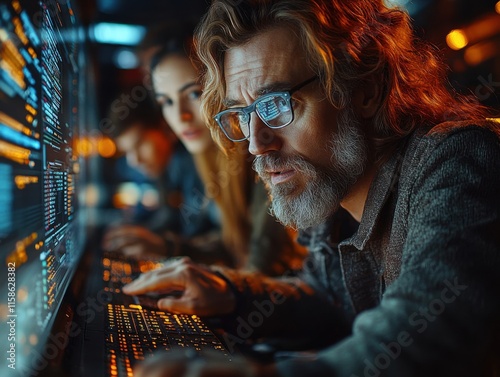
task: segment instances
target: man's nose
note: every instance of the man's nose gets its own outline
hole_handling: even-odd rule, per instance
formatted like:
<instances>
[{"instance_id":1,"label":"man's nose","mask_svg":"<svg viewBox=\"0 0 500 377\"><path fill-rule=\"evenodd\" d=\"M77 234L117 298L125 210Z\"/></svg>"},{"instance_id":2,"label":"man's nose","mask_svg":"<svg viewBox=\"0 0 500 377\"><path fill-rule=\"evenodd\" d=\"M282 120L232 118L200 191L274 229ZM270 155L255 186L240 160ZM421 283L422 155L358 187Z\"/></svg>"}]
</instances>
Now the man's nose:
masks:
<instances>
[{"instance_id":1,"label":"man's nose","mask_svg":"<svg viewBox=\"0 0 500 377\"><path fill-rule=\"evenodd\" d=\"M252 114L250 125L249 148L249 152L255 156L262 155L272 151L276 151L281 150L282 142L276 131L268 127L256 114Z\"/></svg>"}]
</instances>

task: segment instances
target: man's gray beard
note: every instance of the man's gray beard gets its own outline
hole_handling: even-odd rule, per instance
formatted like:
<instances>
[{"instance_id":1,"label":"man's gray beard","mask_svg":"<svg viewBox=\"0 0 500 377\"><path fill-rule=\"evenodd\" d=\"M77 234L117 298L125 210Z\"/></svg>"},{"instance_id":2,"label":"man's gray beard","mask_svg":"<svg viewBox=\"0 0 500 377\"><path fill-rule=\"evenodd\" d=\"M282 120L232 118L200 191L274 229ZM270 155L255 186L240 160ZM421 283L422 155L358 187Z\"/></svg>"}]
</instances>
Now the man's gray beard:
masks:
<instances>
[{"instance_id":1,"label":"man's gray beard","mask_svg":"<svg viewBox=\"0 0 500 377\"><path fill-rule=\"evenodd\" d=\"M254 168L266 184L272 200L271 212L282 224L298 229L303 229L321 224L338 209L342 200L364 172L367 160L367 149L366 142L361 131L361 125L350 108L339 112L337 131L331 133L331 139L326 146L331 154L331 169L327 171L313 165L300 156L280 156L278 152L272 154L256 157L254 161ZM285 170L292 169L303 176L306 187L300 192L295 194L296 185L290 182L286 182L276 185L271 184L271 177L266 171L270 169Z\"/></svg>"}]
</instances>

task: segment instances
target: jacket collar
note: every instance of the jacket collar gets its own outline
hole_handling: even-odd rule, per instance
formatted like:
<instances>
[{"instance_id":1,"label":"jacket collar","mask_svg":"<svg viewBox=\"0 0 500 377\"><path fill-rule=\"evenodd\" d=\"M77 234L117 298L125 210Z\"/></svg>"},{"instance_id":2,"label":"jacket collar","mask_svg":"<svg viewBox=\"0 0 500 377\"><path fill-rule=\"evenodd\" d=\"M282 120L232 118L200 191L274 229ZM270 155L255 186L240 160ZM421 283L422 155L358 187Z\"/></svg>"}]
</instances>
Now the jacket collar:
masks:
<instances>
[{"instance_id":1,"label":"jacket collar","mask_svg":"<svg viewBox=\"0 0 500 377\"><path fill-rule=\"evenodd\" d=\"M349 244L355 246L358 250L362 250L366 245L372 234L380 214L393 188L397 184L399 173L400 162L402 158L401 153L395 153L379 170L372 183L369 190L365 207L361 221L356 231L352 234L356 227L353 223L357 224L347 212L341 208L324 223L320 225L299 231L298 243L312 248L322 240L334 245L340 240L332 237L334 233L339 233L338 229L346 222L350 222L347 227L340 231L340 235L349 236L339 244L345 245Z\"/></svg>"},{"instance_id":2,"label":"jacket collar","mask_svg":"<svg viewBox=\"0 0 500 377\"><path fill-rule=\"evenodd\" d=\"M365 248L371 237L380 216L380 214L392 191L397 188L399 177L402 154L396 151L388 161L381 166L370 187L364 209L361 221L357 232L349 239L341 244L348 243L356 247L356 249L361 250Z\"/></svg>"}]
</instances>

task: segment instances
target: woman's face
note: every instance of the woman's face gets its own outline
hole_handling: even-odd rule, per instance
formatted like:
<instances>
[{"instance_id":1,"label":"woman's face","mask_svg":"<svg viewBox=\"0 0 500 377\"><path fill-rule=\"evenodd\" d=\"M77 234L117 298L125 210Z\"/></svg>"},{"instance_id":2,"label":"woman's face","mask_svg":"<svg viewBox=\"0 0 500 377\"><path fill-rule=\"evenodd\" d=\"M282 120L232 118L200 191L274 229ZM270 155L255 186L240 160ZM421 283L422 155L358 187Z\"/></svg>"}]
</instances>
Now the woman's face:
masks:
<instances>
[{"instance_id":1,"label":"woman's face","mask_svg":"<svg viewBox=\"0 0 500 377\"><path fill-rule=\"evenodd\" d=\"M209 130L203 121L200 112L200 106L201 86L197 80L197 74L193 66L188 58L178 55L169 55L162 60L152 72L152 80L155 91L155 95L157 100L162 107L163 114L167 122L189 152L193 154L199 153L204 151L211 145L212 141Z\"/></svg>"}]
</instances>

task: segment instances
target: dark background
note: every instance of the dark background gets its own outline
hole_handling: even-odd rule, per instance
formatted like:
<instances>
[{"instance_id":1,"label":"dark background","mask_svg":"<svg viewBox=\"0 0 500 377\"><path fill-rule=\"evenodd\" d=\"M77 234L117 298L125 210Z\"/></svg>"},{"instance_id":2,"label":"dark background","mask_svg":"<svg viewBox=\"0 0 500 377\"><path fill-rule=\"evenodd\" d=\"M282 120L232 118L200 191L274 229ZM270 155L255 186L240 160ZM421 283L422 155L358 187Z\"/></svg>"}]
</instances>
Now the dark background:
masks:
<instances>
[{"instance_id":1,"label":"dark background","mask_svg":"<svg viewBox=\"0 0 500 377\"><path fill-rule=\"evenodd\" d=\"M474 41L477 47L487 44L494 49L494 55L475 65L466 62L464 56L468 47L459 51L451 50L446 43L446 35L453 29L475 27L483 32L489 28L495 28L491 24L482 26L481 21L487 17L497 16L497 25L500 25L500 14L495 12L495 7L500 8L497 0L391 0L409 11L413 19L417 34L436 45L440 50L444 59L450 66L450 82L460 91L471 91L479 96L482 102L500 110L500 30L490 30L491 36ZM97 23L107 22L148 26L175 23L186 21L196 22L209 5L209 0L86 0L80 4L83 23L90 28ZM136 69L119 69L114 62L117 52L124 48L133 51L134 46L122 46L96 43L90 39L90 48L95 61L96 84L100 111L104 111L115 94L141 81L141 73Z\"/></svg>"},{"instance_id":2,"label":"dark background","mask_svg":"<svg viewBox=\"0 0 500 377\"><path fill-rule=\"evenodd\" d=\"M389 0L408 10L414 21L414 27L417 35L435 45L444 60L449 66L449 79L451 84L457 91L475 94L485 104L493 108L496 117L500 117L500 0ZM116 56L124 50L133 56L138 46L100 43L93 36L92 29L102 22L144 26L146 28L187 22L196 23L207 8L211 0L80 0L78 4L80 9L80 16L88 38L87 46L92 68L89 77L93 78L96 93L94 117L96 126L94 135L103 133L99 124L107 115L107 110L112 102L122 94L131 95L131 88L144 88L142 71L138 67L123 68L117 67ZM93 180L101 183L110 198L115 191L117 182L130 181L138 181L137 173L128 169L126 163L116 155L112 158L102 158L96 154L91 160ZM465 48L455 51L447 45L446 36L454 29L462 29L469 33L476 35Z\"/></svg>"}]
</instances>

